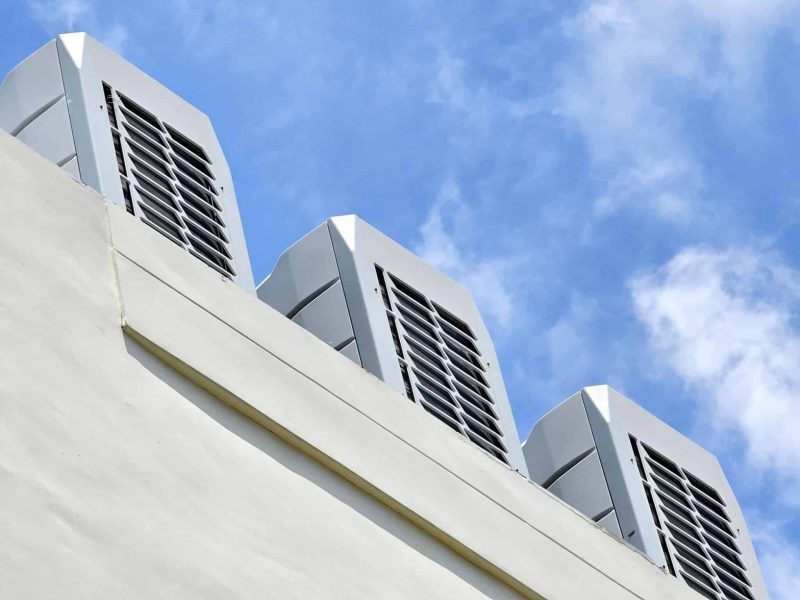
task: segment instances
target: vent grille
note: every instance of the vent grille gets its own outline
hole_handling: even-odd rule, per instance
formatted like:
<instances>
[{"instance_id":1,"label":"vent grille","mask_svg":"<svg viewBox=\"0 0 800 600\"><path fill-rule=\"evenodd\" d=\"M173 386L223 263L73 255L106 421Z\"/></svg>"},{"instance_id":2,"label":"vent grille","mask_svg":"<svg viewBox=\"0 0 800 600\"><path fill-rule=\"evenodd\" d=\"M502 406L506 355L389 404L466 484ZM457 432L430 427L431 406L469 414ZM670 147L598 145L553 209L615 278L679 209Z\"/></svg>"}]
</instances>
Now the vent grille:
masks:
<instances>
[{"instance_id":1,"label":"vent grille","mask_svg":"<svg viewBox=\"0 0 800 600\"><path fill-rule=\"evenodd\" d=\"M220 202L221 189L217 189L211 161L203 148L134 101L103 83L103 89L126 209L173 242L226 277L234 278L233 258Z\"/></svg>"},{"instance_id":2,"label":"vent grille","mask_svg":"<svg viewBox=\"0 0 800 600\"><path fill-rule=\"evenodd\" d=\"M481 353L477 346L477 338L466 323L401 280L376 265L376 272L407 396L436 418L503 462L509 464L504 438Z\"/></svg>"},{"instance_id":3,"label":"vent grille","mask_svg":"<svg viewBox=\"0 0 800 600\"><path fill-rule=\"evenodd\" d=\"M737 542L738 533L733 526L724 501L716 490L663 455L631 436L630 441L664 553L667 567L672 575L679 576L696 591L711 600L755 600Z\"/></svg>"}]
</instances>

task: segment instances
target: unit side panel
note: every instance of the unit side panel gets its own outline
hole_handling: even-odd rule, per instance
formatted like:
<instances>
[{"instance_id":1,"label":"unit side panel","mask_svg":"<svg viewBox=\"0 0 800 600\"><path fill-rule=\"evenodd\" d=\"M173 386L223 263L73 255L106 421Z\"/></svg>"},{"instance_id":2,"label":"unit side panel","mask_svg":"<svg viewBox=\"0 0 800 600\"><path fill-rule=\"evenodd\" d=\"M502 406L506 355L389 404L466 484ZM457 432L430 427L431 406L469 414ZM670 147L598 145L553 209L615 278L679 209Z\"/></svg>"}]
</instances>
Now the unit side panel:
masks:
<instances>
[{"instance_id":1,"label":"unit side panel","mask_svg":"<svg viewBox=\"0 0 800 600\"><path fill-rule=\"evenodd\" d=\"M82 34L59 35L56 42L77 158L82 181L90 187L98 191L114 203L124 207L125 205L117 174L117 166L110 132L107 123L101 82L97 76L92 53L86 51L83 41L91 39ZM134 68L127 64L128 69Z\"/></svg>"},{"instance_id":2,"label":"unit side panel","mask_svg":"<svg viewBox=\"0 0 800 600\"><path fill-rule=\"evenodd\" d=\"M80 177L80 173L78 167L77 156L75 156L65 163L62 167L63 170L68 173L71 177L77 181L81 181Z\"/></svg>"},{"instance_id":3,"label":"unit side panel","mask_svg":"<svg viewBox=\"0 0 800 600\"><path fill-rule=\"evenodd\" d=\"M280 256L271 274L258 286L257 294L260 299L284 315L296 314L301 306L311 298L316 297L320 292L339 280L339 273L327 224L322 224L294 244Z\"/></svg>"},{"instance_id":4,"label":"unit side panel","mask_svg":"<svg viewBox=\"0 0 800 600\"><path fill-rule=\"evenodd\" d=\"M594 441L580 393L578 392L549 412L536 423L523 446L523 450L531 480L542 485L589 453L595 446Z\"/></svg>"},{"instance_id":5,"label":"unit side panel","mask_svg":"<svg viewBox=\"0 0 800 600\"><path fill-rule=\"evenodd\" d=\"M659 566L664 566L665 560L640 481L637 469L626 431L623 438L620 432L612 431L617 424L611 424L597 405L604 406L603 399L594 398L598 392L593 388L582 391L582 397L598 452L622 534L623 539L640 549Z\"/></svg>"},{"instance_id":6,"label":"unit side panel","mask_svg":"<svg viewBox=\"0 0 800 600\"><path fill-rule=\"evenodd\" d=\"M64 95L64 89L55 41L51 41L19 64L7 75L0 86L0 127L13 135L17 134L26 124L40 114Z\"/></svg>"},{"instance_id":7,"label":"unit side panel","mask_svg":"<svg viewBox=\"0 0 800 600\"><path fill-rule=\"evenodd\" d=\"M63 97L28 124L18 133L17 138L35 150L40 154L61 167L75 156L75 151L66 101Z\"/></svg>"},{"instance_id":8,"label":"unit side panel","mask_svg":"<svg viewBox=\"0 0 800 600\"><path fill-rule=\"evenodd\" d=\"M604 529L605 529L614 535L620 538L622 537L616 513L613 509L608 515L597 521L597 525Z\"/></svg>"},{"instance_id":9,"label":"unit side panel","mask_svg":"<svg viewBox=\"0 0 800 600\"><path fill-rule=\"evenodd\" d=\"M348 358L361 367L361 361L356 340L354 338L350 343L341 348L340 353Z\"/></svg>"},{"instance_id":10,"label":"unit side panel","mask_svg":"<svg viewBox=\"0 0 800 600\"><path fill-rule=\"evenodd\" d=\"M337 281L294 316L293 321L329 345L338 350L342 349L355 339L353 333L341 282Z\"/></svg>"},{"instance_id":11,"label":"unit side panel","mask_svg":"<svg viewBox=\"0 0 800 600\"><path fill-rule=\"evenodd\" d=\"M596 452L592 452L560 477L547 489L586 516L596 522L609 514L613 507L600 462Z\"/></svg>"},{"instance_id":12,"label":"unit side panel","mask_svg":"<svg viewBox=\"0 0 800 600\"><path fill-rule=\"evenodd\" d=\"M332 244L358 348L362 366L399 393L404 394L404 385L398 365L390 332L386 322L386 316L373 263L365 252L354 225L351 229L337 223L335 219L328 222Z\"/></svg>"}]
</instances>

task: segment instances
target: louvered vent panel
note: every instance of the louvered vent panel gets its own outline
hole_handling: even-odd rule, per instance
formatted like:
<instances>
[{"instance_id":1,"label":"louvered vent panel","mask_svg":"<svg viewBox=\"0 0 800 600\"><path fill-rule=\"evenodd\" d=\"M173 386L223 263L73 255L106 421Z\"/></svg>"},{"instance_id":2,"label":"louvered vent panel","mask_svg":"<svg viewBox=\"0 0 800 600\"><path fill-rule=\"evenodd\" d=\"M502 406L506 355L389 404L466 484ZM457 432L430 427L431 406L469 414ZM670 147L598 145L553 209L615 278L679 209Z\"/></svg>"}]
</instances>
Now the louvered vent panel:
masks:
<instances>
[{"instance_id":1,"label":"louvered vent panel","mask_svg":"<svg viewBox=\"0 0 800 600\"><path fill-rule=\"evenodd\" d=\"M680 577L693 589L711 600L754 600L752 589L737 541L737 533L727 512L725 503L716 490L660 453L631 436L632 447L647 498L667 562L667 567L672 574Z\"/></svg>"},{"instance_id":2,"label":"louvered vent panel","mask_svg":"<svg viewBox=\"0 0 800 600\"><path fill-rule=\"evenodd\" d=\"M232 278L236 275L228 236L210 159L203 148L134 101L104 83L103 88L124 198L127 210L179 246L223 275Z\"/></svg>"},{"instance_id":3,"label":"louvered vent panel","mask_svg":"<svg viewBox=\"0 0 800 600\"><path fill-rule=\"evenodd\" d=\"M407 396L413 401L419 403L426 411L494 456L508 464L507 451L501 426L476 337L466 323L401 280L376 265L377 276Z\"/></svg>"}]
</instances>

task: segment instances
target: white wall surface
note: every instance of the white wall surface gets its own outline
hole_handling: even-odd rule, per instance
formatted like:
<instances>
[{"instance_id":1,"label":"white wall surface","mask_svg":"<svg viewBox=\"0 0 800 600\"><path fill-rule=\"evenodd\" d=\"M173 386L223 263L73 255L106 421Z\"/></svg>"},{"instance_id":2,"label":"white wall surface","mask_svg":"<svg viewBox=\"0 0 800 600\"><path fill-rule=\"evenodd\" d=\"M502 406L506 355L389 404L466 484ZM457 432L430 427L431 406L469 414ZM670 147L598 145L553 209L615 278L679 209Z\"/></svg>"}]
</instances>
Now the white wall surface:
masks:
<instances>
[{"instance_id":1,"label":"white wall surface","mask_svg":"<svg viewBox=\"0 0 800 600\"><path fill-rule=\"evenodd\" d=\"M692 599L695 594L544 491L478 449L411 406L406 399L262 303L218 275L5 134L0 134L0 410L0 598L403 598Z\"/></svg>"}]
</instances>

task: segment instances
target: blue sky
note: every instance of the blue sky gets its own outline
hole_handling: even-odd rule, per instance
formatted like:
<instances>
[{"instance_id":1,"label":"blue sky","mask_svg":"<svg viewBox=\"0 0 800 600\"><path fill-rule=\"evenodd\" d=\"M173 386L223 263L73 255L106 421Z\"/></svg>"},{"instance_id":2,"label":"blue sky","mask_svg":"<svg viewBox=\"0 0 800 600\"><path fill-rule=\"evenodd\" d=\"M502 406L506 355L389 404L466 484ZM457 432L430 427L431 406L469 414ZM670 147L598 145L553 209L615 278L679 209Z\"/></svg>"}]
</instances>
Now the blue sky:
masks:
<instances>
[{"instance_id":1,"label":"blue sky","mask_svg":"<svg viewBox=\"0 0 800 600\"><path fill-rule=\"evenodd\" d=\"M0 25L0 73L57 34L69 30L87 30L210 115L232 168L256 280L264 278L282 249L330 215L355 212L473 289L497 344L521 436L547 410L586 384L610 383L718 455L746 512L773 599L800 597L800 174L797 148L800 135L800 3L786 0L588 0L583 2L477 1L288 2L209 0L4 0Z\"/></svg>"}]
</instances>

